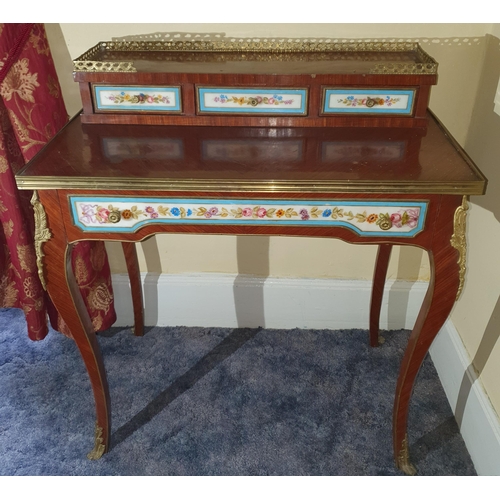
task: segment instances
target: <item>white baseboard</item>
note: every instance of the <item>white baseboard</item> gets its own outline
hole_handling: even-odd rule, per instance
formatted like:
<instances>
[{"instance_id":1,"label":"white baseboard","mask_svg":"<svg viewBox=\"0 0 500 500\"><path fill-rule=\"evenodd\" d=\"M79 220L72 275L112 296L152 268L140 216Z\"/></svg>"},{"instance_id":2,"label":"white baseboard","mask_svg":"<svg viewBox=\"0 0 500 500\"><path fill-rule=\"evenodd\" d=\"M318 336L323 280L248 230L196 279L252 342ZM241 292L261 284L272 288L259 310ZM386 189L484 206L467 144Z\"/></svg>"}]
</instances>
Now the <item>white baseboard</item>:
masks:
<instances>
[{"instance_id":1,"label":"white baseboard","mask_svg":"<svg viewBox=\"0 0 500 500\"><path fill-rule=\"evenodd\" d=\"M146 304L145 325L174 326L293 328L315 329L332 328L339 329L368 328L371 282L362 280L342 280L287 278L258 278L250 276L219 274L207 274L171 275L144 273L142 277L144 299ZM500 475L500 421L474 371L470 366L471 361L453 324L448 320L431 347L430 353L452 408L459 423L462 435L479 475ZM427 282L407 282L387 281L381 312L380 329L412 329L428 286ZM133 317L128 275L112 275L118 326L133 325Z\"/></svg>"},{"instance_id":2,"label":"white baseboard","mask_svg":"<svg viewBox=\"0 0 500 500\"><path fill-rule=\"evenodd\" d=\"M368 328L371 282L362 280L343 280L288 278L260 278L248 276L209 273L174 275L143 273L142 277L144 298L146 304L145 325L174 326L230 327L303 328L313 329L334 328ZM396 282L388 282L381 315L381 329L411 328L427 288L427 282ZM115 294L115 305L118 317L117 326L133 325L132 301L130 297L128 276L124 274L113 275L113 286Z\"/></svg>"},{"instance_id":3,"label":"white baseboard","mask_svg":"<svg viewBox=\"0 0 500 500\"><path fill-rule=\"evenodd\" d=\"M430 354L460 429L462 435L478 474L482 476L500 476L500 420L471 364L471 360L456 329L451 321L447 321L434 341L430 350Z\"/></svg>"}]
</instances>

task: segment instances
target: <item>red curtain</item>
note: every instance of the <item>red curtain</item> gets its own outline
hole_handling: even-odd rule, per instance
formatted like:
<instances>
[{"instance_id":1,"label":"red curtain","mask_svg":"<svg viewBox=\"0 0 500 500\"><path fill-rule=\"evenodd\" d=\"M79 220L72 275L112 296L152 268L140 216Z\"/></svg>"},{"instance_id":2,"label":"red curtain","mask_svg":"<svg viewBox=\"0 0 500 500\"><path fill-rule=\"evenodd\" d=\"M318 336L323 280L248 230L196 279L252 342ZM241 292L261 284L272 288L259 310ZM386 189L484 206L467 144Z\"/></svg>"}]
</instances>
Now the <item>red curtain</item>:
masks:
<instances>
[{"instance_id":1,"label":"red curtain","mask_svg":"<svg viewBox=\"0 0 500 500\"><path fill-rule=\"evenodd\" d=\"M47 312L53 327L67 335L71 335L67 327L58 315L42 287L39 279L33 242L34 228L34 218L30 200L33 192L18 191L14 176L65 124L68 118L43 24L29 24L11 23L0 25L0 261L0 307L11 307L22 308L26 317L29 337L33 340L42 340L48 333ZM116 321L109 266L103 242L79 242L74 248L72 259L75 276L97 332L108 328Z\"/></svg>"}]
</instances>

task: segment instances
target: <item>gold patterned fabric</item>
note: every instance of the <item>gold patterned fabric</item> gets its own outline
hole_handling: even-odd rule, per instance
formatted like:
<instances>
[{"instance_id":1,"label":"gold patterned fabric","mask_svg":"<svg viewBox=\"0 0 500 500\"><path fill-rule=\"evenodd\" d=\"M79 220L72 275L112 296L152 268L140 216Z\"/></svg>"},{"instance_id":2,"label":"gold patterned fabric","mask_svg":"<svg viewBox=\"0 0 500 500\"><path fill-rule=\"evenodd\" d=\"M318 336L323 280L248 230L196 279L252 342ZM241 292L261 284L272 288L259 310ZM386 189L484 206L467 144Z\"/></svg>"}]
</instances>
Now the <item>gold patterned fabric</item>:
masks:
<instances>
[{"instance_id":1,"label":"gold patterned fabric","mask_svg":"<svg viewBox=\"0 0 500 500\"><path fill-rule=\"evenodd\" d=\"M68 118L43 24L0 24L0 267L0 307L10 307L23 308L27 321L29 337L34 340L42 340L48 333L47 312L54 328L70 336L69 330L57 313L41 285L36 264L36 256L33 243L34 223L33 209L30 203L32 192L17 190L14 174L28 161L66 124ZM76 278L96 331L109 328L116 319L114 308L109 266L103 242L81 242L75 246L72 257Z\"/></svg>"}]
</instances>

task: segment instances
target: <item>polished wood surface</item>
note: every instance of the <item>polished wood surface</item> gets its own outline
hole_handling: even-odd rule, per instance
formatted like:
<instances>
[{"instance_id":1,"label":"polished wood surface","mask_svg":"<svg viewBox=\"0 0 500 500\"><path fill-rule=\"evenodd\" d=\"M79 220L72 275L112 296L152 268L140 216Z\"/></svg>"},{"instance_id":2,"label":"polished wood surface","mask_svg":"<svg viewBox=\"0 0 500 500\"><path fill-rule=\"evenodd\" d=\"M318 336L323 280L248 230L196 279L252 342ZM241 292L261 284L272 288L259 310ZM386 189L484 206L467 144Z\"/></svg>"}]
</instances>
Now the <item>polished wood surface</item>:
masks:
<instances>
[{"instance_id":1,"label":"polished wood surface","mask_svg":"<svg viewBox=\"0 0 500 500\"><path fill-rule=\"evenodd\" d=\"M410 475L415 472L410 462L407 435L408 409L414 382L424 356L452 308L464 270L461 266L464 248L457 248L456 233L461 229L456 223L455 212L463 208L464 195L484 193L486 179L438 122L431 116L428 131L388 129L369 130L364 135L357 129L302 130L298 129L229 129L97 126L82 125L77 117L16 176L20 188L36 188L47 216L47 223L53 237L44 244L44 269L48 292L71 331L87 367L96 403L97 431L91 458L97 458L109 449L110 415L109 393L103 362L91 323L68 264L72 244L84 239L122 241L131 278L137 334L142 326L142 302L134 243L158 233L176 233L291 236L337 238L350 243L379 245L379 252L374 277L370 315L370 343L377 346L380 309L392 245L415 245L429 252L432 279L403 357L396 391L393 418L393 440L396 465ZM153 220L133 231L83 229L75 224L68 197L76 195L134 197L153 197L166 201L174 199L284 200L316 200L374 202L426 202L425 226L412 237L384 232L368 236L345 227L318 225L259 225L250 221L244 224L174 224Z\"/></svg>"},{"instance_id":2,"label":"polished wood surface","mask_svg":"<svg viewBox=\"0 0 500 500\"><path fill-rule=\"evenodd\" d=\"M181 191L187 184L191 190L237 191L242 185L246 193L268 191L275 193L291 191L296 193L333 192L415 193L484 194L486 179L434 117L430 116L428 129L368 128L327 129L319 128L307 129L200 127L82 125L78 116L17 175L17 183L23 189L39 189L77 187L92 189L106 188Z\"/></svg>"}]
</instances>

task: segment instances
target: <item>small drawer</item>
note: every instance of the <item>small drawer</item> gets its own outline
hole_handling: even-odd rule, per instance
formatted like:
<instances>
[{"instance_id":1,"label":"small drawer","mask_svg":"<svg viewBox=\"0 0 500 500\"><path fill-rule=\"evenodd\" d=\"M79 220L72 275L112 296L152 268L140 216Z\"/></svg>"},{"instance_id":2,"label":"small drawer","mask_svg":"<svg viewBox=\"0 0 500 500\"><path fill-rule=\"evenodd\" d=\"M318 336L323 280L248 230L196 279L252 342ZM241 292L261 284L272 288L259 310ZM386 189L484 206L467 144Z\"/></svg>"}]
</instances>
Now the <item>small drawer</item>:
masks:
<instances>
[{"instance_id":1,"label":"small drawer","mask_svg":"<svg viewBox=\"0 0 500 500\"><path fill-rule=\"evenodd\" d=\"M271 116L282 115L305 116L307 112L308 89L304 88L253 88L235 87L217 88L196 86L197 114L240 115L256 115Z\"/></svg>"},{"instance_id":2,"label":"small drawer","mask_svg":"<svg viewBox=\"0 0 500 500\"><path fill-rule=\"evenodd\" d=\"M124 112L128 113L132 112L151 113L178 113L182 112L182 104L180 91L180 87L146 86L125 86L103 85L93 85L93 90L94 108L96 113L105 112Z\"/></svg>"},{"instance_id":3,"label":"small drawer","mask_svg":"<svg viewBox=\"0 0 500 500\"><path fill-rule=\"evenodd\" d=\"M329 114L351 114L374 115L397 115L408 116L412 115L415 98L416 89L375 89L323 88L323 94L322 105L320 113L324 115Z\"/></svg>"}]
</instances>

